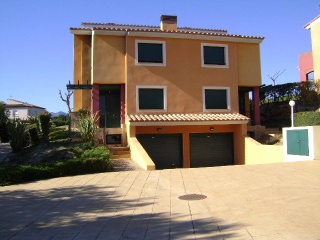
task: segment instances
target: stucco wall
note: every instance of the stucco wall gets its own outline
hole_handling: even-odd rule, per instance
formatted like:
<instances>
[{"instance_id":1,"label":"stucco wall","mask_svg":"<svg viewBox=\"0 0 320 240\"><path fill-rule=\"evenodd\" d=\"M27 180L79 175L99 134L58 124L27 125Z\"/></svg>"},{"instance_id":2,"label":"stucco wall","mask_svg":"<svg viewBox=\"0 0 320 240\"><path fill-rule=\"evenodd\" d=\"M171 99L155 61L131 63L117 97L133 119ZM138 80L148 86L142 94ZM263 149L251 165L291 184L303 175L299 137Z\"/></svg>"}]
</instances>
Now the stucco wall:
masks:
<instances>
[{"instance_id":1,"label":"stucco wall","mask_svg":"<svg viewBox=\"0 0 320 240\"><path fill-rule=\"evenodd\" d=\"M314 76L315 80L319 80L320 78L320 21L318 21L318 22L313 25L312 24L311 31L312 49L313 53L313 58L314 72Z\"/></svg>"},{"instance_id":2,"label":"stucco wall","mask_svg":"<svg viewBox=\"0 0 320 240\"><path fill-rule=\"evenodd\" d=\"M97 35L95 34L93 38L93 83L98 84L116 84L125 83L125 37L115 36Z\"/></svg>"},{"instance_id":3,"label":"stucco wall","mask_svg":"<svg viewBox=\"0 0 320 240\"><path fill-rule=\"evenodd\" d=\"M249 164L264 164L269 163L284 162L283 150L283 146L279 145L263 145L253 139L249 137L245 137L245 160L244 164L248 165Z\"/></svg>"},{"instance_id":4,"label":"stucco wall","mask_svg":"<svg viewBox=\"0 0 320 240\"><path fill-rule=\"evenodd\" d=\"M85 35L74 35L74 84L84 84L91 83L91 36ZM74 90L74 111L77 111L82 108L91 109L91 90Z\"/></svg>"},{"instance_id":5,"label":"stucco wall","mask_svg":"<svg viewBox=\"0 0 320 240\"><path fill-rule=\"evenodd\" d=\"M231 105L231 112L238 112L238 76L236 52L237 48L235 43L228 43L229 63L229 68L206 68L201 66L201 42L209 42L207 41L182 39L166 39L166 66L135 66L135 40L143 38L129 37L127 47L128 54L127 61L127 113L131 114L136 112L136 85L156 85L167 86L167 99L168 107L167 112L172 112L179 113L183 112L196 113L203 111L203 101L202 86L225 86L230 87ZM162 40L160 39L150 38L149 40ZM226 42L215 42L221 44Z\"/></svg>"},{"instance_id":6,"label":"stucco wall","mask_svg":"<svg viewBox=\"0 0 320 240\"><path fill-rule=\"evenodd\" d=\"M237 51L234 56L236 56L237 60L238 68L238 82L239 86L248 86L253 87L262 85L261 74L260 48L260 44L238 43L236 45L236 49Z\"/></svg>"},{"instance_id":7,"label":"stucco wall","mask_svg":"<svg viewBox=\"0 0 320 240\"><path fill-rule=\"evenodd\" d=\"M137 112L136 105L136 85L156 85L167 86L167 112L176 113L198 113L203 111L203 86L213 86L230 87L231 104L231 112L238 112L238 86L261 86L260 51L258 43L244 43L212 41L195 39L156 38L129 36L120 36L100 35L94 34L93 37L89 35L75 35L74 40L74 82L84 83L88 80L96 84L117 84L126 83L126 104L127 114L132 114ZM135 65L135 39L140 40L165 40L166 44L166 66L139 66ZM229 68L212 68L202 67L201 54L201 43L207 43L228 44L228 50ZM90 91L75 91L74 98L74 110L91 107L91 96ZM93 39L91 48L91 38ZM90 52L93 48L93 54Z\"/></svg>"},{"instance_id":8,"label":"stucco wall","mask_svg":"<svg viewBox=\"0 0 320 240\"><path fill-rule=\"evenodd\" d=\"M299 55L299 65L300 77L300 81L306 81L307 79L307 74L313 71L314 70L313 65L313 60L312 51L310 51Z\"/></svg>"}]
</instances>

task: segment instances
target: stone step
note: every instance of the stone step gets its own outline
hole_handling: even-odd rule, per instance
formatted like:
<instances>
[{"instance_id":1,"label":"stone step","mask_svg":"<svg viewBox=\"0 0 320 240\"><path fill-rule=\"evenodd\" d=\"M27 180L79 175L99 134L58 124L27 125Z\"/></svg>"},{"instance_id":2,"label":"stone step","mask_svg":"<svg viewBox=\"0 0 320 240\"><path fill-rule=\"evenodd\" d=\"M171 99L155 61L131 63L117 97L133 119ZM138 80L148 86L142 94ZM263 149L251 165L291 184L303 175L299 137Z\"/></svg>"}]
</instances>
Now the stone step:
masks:
<instances>
[{"instance_id":1,"label":"stone step","mask_svg":"<svg viewBox=\"0 0 320 240\"><path fill-rule=\"evenodd\" d=\"M130 153L128 154L122 154L116 155L118 154L113 154L111 155L111 159L118 159L127 158L131 158L131 154Z\"/></svg>"},{"instance_id":2,"label":"stone step","mask_svg":"<svg viewBox=\"0 0 320 240\"><path fill-rule=\"evenodd\" d=\"M129 158L131 158L130 148L128 147L107 147L108 150L112 153L111 158L112 159Z\"/></svg>"}]
</instances>

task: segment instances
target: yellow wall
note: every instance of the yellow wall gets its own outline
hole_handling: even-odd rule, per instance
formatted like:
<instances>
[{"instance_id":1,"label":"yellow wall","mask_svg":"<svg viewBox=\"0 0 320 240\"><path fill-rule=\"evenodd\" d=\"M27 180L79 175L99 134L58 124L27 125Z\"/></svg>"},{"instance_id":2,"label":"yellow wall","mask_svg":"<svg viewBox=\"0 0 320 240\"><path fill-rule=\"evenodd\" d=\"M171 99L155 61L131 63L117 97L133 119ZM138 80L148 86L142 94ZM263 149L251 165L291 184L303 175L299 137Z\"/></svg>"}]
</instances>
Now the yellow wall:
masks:
<instances>
[{"instance_id":1,"label":"yellow wall","mask_svg":"<svg viewBox=\"0 0 320 240\"><path fill-rule=\"evenodd\" d=\"M244 164L248 165L249 164L264 164L269 163L284 162L283 146L281 145L263 145L259 143L253 139L249 137L245 137L245 160Z\"/></svg>"},{"instance_id":2,"label":"yellow wall","mask_svg":"<svg viewBox=\"0 0 320 240\"><path fill-rule=\"evenodd\" d=\"M318 22L313 25L312 24L311 31L312 48L314 72L314 76L315 80L320 80L320 21L318 21Z\"/></svg>"},{"instance_id":3,"label":"yellow wall","mask_svg":"<svg viewBox=\"0 0 320 240\"><path fill-rule=\"evenodd\" d=\"M260 45L258 44L241 43L237 43L237 53L238 75L238 82L239 86L250 86L252 87L257 86L261 86L262 84L261 77L261 73L260 50Z\"/></svg>"},{"instance_id":4,"label":"yellow wall","mask_svg":"<svg viewBox=\"0 0 320 240\"><path fill-rule=\"evenodd\" d=\"M125 37L115 36L97 35L95 34L93 38L93 83L104 84L118 84L125 83Z\"/></svg>"},{"instance_id":5,"label":"yellow wall","mask_svg":"<svg viewBox=\"0 0 320 240\"><path fill-rule=\"evenodd\" d=\"M132 114L136 113L136 85L156 85L167 86L167 112L174 113L196 113L203 112L203 86L215 86L230 87L231 105L231 112L238 112L238 86L261 86L260 51L258 43L244 43L211 41L195 39L155 38L145 37L100 35L94 34L93 36L89 35L75 35L74 60L74 81L84 83L88 80L96 84L117 84L126 83L126 104L127 114ZM142 40L165 40L166 44L166 66L135 66L135 39ZM201 66L201 43L207 43L228 44L228 50L229 68L209 68ZM90 106L91 96L87 93L90 91L76 91L74 109L76 111L80 108ZM91 48L91 38L93 39ZM90 52L93 48L93 54Z\"/></svg>"},{"instance_id":6,"label":"yellow wall","mask_svg":"<svg viewBox=\"0 0 320 240\"><path fill-rule=\"evenodd\" d=\"M179 113L183 112L196 113L203 111L202 98L202 86L231 86L231 94L237 95L236 74L234 67L232 72L228 69L218 68L201 68L201 50L200 41L196 40L166 39L166 66L135 66L135 40L140 38L128 37L127 83L127 113L131 114L136 112L136 85L156 85L167 86L167 102L168 107L167 112ZM237 104L234 96L231 101L232 110L237 112ZM234 45L229 47L229 53L233 51ZM234 65L234 60L230 59L230 65ZM162 40L160 39L150 38L150 40Z\"/></svg>"},{"instance_id":7,"label":"yellow wall","mask_svg":"<svg viewBox=\"0 0 320 240\"><path fill-rule=\"evenodd\" d=\"M84 84L91 83L91 36L85 35L74 35L74 84ZM91 90L80 91L82 90L74 90L74 111L77 111L82 108L91 109Z\"/></svg>"}]
</instances>

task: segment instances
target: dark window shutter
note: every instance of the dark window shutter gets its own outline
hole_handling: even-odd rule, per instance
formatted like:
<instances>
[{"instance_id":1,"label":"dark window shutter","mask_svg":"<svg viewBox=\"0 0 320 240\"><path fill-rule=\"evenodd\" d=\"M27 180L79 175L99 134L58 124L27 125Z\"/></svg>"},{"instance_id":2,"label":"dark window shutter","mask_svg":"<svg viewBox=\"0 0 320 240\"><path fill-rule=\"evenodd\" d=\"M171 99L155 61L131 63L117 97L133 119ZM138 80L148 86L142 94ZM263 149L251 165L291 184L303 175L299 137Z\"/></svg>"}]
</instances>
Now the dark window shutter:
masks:
<instances>
[{"instance_id":1,"label":"dark window shutter","mask_svg":"<svg viewBox=\"0 0 320 240\"><path fill-rule=\"evenodd\" d=\"M142 88L140 89L139 90L139 109L164 109L164 94L163 89L152 89Z\"/></svg>"},{"instance_id":2,"label":"dark window shutter","mask_svg":"<svg viewBox=\"0 0 320 240\"><path fill-rule=\"evenodd\" d=\"M163 44L149 43L138 43L138 62L143 63L163 63L163 54L162 47L163 49Z\"/></svg>"},{"instance_id":3,"label":"dark window shutter","mask_svg":"<svg viewBox=\"0 0 320 240\"><path fill-rule=\"evenodd\" d=\"M208 109L226 109L228 108L227 99L227 90L223 89L205 89L205 108Z\"/></svg>"},{"instance_id":4,"label":"dark window shutter","mask_svg":"<svg viewBox=\"0 0 320 240\"><path fill-rule=\"evenodd\" d=\"M224 65L226 64L225 57L225 51L224 53L225 48L224 47L220 47L204 46L203 49L204 60L204 64Z\"/></svg>"}]
</instances>

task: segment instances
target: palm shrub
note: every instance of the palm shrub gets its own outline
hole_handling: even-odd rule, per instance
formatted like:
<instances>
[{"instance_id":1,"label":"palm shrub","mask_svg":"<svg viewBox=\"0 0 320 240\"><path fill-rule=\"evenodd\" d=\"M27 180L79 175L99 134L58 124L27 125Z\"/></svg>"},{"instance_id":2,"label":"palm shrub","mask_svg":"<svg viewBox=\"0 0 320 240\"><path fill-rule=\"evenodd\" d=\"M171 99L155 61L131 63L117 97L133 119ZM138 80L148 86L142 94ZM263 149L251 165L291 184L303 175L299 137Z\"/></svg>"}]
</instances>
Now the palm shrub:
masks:
<instances>
[{"instance_id":1,"label":"palm shrub","mask_svg":"<svg viewBox=\"0 0 320 240\"><path fill-rule=\"evenodd\" d=\"M85 142L89 142L93 144L94 144L95 136L97 132L98 128L97 123L98 118L97 114L79 114L79 129L82 141Z\"/></svg>"},{"instance_id":2,"label":"palm shrub","mask_svg":"<svg viewBox=\"0 0 320 240\"><path fill-rule=\"evenodd\" d=\"M10 121L8 121L7 126L8 126L9 140L10 138L9 142L13 152L19 152L24 147L25 143L26 129L26 125L18 119Z\"/></svg>"}]
</instances>

